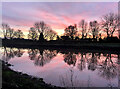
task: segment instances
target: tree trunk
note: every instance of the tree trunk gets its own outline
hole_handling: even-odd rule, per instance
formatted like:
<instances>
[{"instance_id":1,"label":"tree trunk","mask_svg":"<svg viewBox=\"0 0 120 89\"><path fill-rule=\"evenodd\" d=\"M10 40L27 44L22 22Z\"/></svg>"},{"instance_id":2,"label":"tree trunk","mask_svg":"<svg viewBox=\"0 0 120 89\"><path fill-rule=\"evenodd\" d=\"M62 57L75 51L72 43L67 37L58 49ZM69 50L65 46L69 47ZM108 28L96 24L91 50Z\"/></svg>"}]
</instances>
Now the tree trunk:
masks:
<instances>
[{"instance_id":1,"label":"tree trunk","mask_svg":"<svg viewBox=\"0 0 120 89\"><path fill-rule=\"evenodd\" d=\"M107 28L106 31L107 29L107 37L109 37L109 33Z\"/></svg>"}]
</instances>

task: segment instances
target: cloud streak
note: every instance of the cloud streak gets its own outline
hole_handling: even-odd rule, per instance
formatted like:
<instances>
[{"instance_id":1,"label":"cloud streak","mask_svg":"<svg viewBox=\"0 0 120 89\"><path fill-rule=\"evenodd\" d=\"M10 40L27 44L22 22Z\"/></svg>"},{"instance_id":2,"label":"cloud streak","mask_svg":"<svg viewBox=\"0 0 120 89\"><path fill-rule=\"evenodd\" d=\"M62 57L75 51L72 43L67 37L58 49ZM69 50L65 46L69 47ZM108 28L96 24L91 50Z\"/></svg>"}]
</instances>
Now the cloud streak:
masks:
<instances>
[{"instance_id":1,"label":"cloud streak","mask_svg":"<svg viewBox=\"0 0 120 89\"><path fill-rule=\"evenodd\" d=\"M107 13L112 12L117 12L117 2L3 2L2 7L2 21L11 25L14 26L14 25L17 26L19 25L25 27L24 29L20 29L22 30L26 29L29 27L33 26L34 23L40 21L45 21L45 23L49 24L52 28L58 32L63 32L59 29L64 30L65 27L71 24L78 24L78 23L81 19L85 19L88 21L92 20L99 19L99 17Z\"/></svg>"}]
</instances>

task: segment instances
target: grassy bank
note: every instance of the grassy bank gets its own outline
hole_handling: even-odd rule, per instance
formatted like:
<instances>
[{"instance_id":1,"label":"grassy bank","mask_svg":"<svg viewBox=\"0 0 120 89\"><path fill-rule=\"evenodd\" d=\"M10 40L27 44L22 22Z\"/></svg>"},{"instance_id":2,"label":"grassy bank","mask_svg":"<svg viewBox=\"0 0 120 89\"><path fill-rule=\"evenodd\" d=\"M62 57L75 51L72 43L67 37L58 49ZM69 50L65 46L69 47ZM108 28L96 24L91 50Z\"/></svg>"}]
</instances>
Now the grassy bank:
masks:
<instances>
[{"instance_id":1,"label":"grassy bank","mask_svg":"<svg viewBox=\"0 0 120 89\"><path fill-rule=\"evenodd\" d=\"M25 39L11 39L13 40L9 39L3 39L2 42L2 46L11 46L15 47L13 46L22 47L32 47L30 46L35 47L45 46L48 47L46 46L53 47L68 47L68 48L72 47L77 48L75 47L79 48L84 47L88 47L91 48L89 47L93 48L91 47L95 48L93 47L100 48L120 48L120 42L119 41L117 42L98 42L86 41L82 41L72 40L68 41L58 40L44 41L40 41L34 40L36 41Z\"/></svg>"},{"instance_id":2,"label":"grassy bank","mask_svg":"<svg viewBox=\"0 0 120 89\"><path fill-rule=\"evenodd\" d=\"M16 72L10 69L8 66L12 66L11 65L2 61L2 89L17 89L15 88L20 89L62 89L60 87L56 87L45 83L42 78L38 78L40 79L27 75L28 74L23 74L19 72Z\"/></svg>"},{"instance_id":3,"label":"grassy bank","mask_svg":"<svg viewBox=\"0 0 120 89\"><path fill-rule=\"evenodd\" d=\"M2 42L2 46L5 47L18 48L33 49L49 49L60 50L64 51L65 50L71 50L69 51L73 50L71 51L77 50L91 52L104 52L106 51L108 53L118 53L116 54L120 53L120 44L119 40L118 42L99 42L83 41L72 40L70 41L57 40L47 41L36 41L25 39L11 39L13 40L7 39L3 39Z\"/></svg>"}]
</instances>

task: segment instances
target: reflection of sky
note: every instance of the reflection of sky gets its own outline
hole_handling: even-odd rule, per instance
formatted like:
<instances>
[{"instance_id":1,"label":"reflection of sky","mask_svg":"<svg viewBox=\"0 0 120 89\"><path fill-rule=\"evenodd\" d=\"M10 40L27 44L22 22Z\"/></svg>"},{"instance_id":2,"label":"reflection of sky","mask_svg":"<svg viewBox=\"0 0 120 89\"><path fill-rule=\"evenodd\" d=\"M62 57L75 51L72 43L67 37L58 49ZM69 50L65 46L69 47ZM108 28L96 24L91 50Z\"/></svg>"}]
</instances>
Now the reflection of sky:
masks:
<instances>
[{"instance_id":1,"label":"reflection of sky","mask_svg":"<svg viewBox=\"0 0 120 89\"><path fill-rule=\"evenodd\" d=\"M88 65L89 64L85 64L86 66L86 68L81 71L79 70L77 66L73 67L68 65L68 64L64 62L63 54L60 54L60 53L55 57L48 63L47 63L42 67L43 66L38 66L34 64L35 62L35 60L31 60L30 61L29 56L26 50L24 51L25 53L21 56L23 57L14 57L14 58L9 60L9 63L15 66L11 66L12 69L20 72L27 73L27 74L42 78L43 78L45 82L50 83L53 85L61 86L60 79L63 78L64 78L66 83L70 82L70 77L71 75L70 68L73 72L73 80L75 84L76 82L78 83L74 85L77 86L88 86L88 85L93 87L95 86L100 87L104 87L108 86L109 82L110 83L115 86L119 85L118 84L118 79L117 77L113 79L109 80L111 81L105 79L105 78L99 76L98 74L98 70L92 71L87 69ZM98 60L100 62L102 62L104 57L103 58L103 54L101 57L102 61ZM79 60L78 58L76 65L77 63L78 65ZM118 58L114 58L113 63L116 59ZM114 56L113 54L112 56ZM96 81L97 79L97 83Z\"/></svg>"},{"instance_id":2,"label":"reflection of sky","mask_svg":"<svg viewBox=\"0 0 120 89\"><path fill-rule=\"evenodd\" d=\"M2 7L2 16L3 22L10 24L13 27L18 28L24 31L24 32L28 32L29 27L33 26L34 23L38 21L44 21L48 24L55 30L60 34L63 33L63 29L67 26L71 24L78 24L78 23L81 19L85 19L88 21L94 20L98 19L99 20L101 16L107 13L112 12L117 12L117 2L3 2Z\"/></svg>"}]
</instances>

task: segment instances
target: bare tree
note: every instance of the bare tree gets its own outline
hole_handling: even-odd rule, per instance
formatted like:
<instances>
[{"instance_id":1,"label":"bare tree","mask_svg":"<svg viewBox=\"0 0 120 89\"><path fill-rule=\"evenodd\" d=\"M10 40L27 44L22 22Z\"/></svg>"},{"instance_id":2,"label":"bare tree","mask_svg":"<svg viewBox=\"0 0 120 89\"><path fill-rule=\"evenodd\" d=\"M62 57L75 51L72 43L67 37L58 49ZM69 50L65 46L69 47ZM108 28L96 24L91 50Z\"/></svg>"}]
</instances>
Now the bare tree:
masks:
<instances>
[{"instance_id":1,"label":"bare tree","mask_svg":"<svg viewBox=\"0 0 120 89\"><path fill-rule=\"evenodd\" d=\"M29 31L28 38L34 40L36 40L38 37L38 35L35 29L36 28L31 27Z\"/></svg>"},{"instance_id":2,"label":"bare tree","mask_svg":"<svg viewBox=\"0 0 120 89\"><path fill-rule=\"evenodd\" d=\"M70 27L69 25L67 29L66 27L64 31L65 31L64 35L65 33L65 36L69 36L73 41L74 36L76 36L77 32L77 27L75 23L75 26L70 25Z\"/></svg>"},{"instance_id":3,"label":"bare tree","mask_svg":"<svg viewBox=\"0 0 120 89\"><path fill-rule=\"evenodd\" d=\"M8 36L10 39L14 38L14 31L15 33L14 29L9 28L8 31Z\"/></svg>"},{"instance_id":4,"label":"bare tree","mask_svg":"<svg viewBox=\"0 0 120 89\"><path fill-rule=\"evenodd\" d=\"M98 37L99 29L99 25L97 21L91 21L89 24L91 32L93 36L93 38L97 38Z\"/></svg>"},{"instance_id":5,"label":"bare tree","mask_svg":"<svg viewBox=\"0 0 120 89\"><path fill-rule=\"evenodd\" d=\"M55 39L57 37L57 33L54 31L53 31L51 27L46 24L42 21L38 22L34 24L35 31L36 29L39 34L39 41L40 39L40 35L42 32L44 39L51 40Z\"/></svg>"},{"instance_id":6,"label":"bare tree","mask_svg":"<svg viewBox=\"0 0 120 89\"><path fill-rule=\"evenodd\" d=\"M16 30L14 34L16 38L23 38L24 36L23 32L22 31L18 29L17 32Z\"/></svg>"},{"instance_id":7,"label":"bare tree","mask_svg":"<svg viewBox=\"0 0 120 89\"><path fill-rule=\"evenodd\" d=\"M45 39L49 40L53 40L57 38L57 33L51 29L50 29L46 30L46 32L44 34Z\"/></svg>"},{"instance_id":8,"label":"bare tree","mask_svg":"<svg viewBox=\"0 0 120 89\"><path fill-rule=\"evenodd\" d=\"M84 19L80 21L79 26L81 29L82 27L82 38L84 38L87 33L86 34L87 30L87 21L86 23Z\"/></svg>"},{"instance_id":9,"label":"bare tree","mask_svg":"<svg viewBox=\"0 0 120 89\"><path fill-rule=\"evenodd\" d=\"M48 26L42 21L38 22L37 21L34 25L35 29L38 31L39 35L40 38L40 33L44 33L42 34L44 35L45 30L48 29Z\"/></svg>"},{"instance_id":10,"label":"bare tree","mask_svg":"<svg viewBox=\"0 0 120 89\"><path fill-rule=\"evenodd\" d=\"M4 23L2 23L2 29L4 38L6 39L8 35L8 29L10 28L8 24Z\"/></svg>"},{"instance_id":11,"label":"bare tree","mask_svg":"<svg viewBox=\"0 0 120 89\"><path fill-rule=\"evenodd\" d=\"M106 33L107 33L107 37L112 37L113 35L113 34L117 28L118 26L118 22L119 24L118 20L118 16L117 15L113 13L111 13L104 15L102 18L102 23L101 21L102 25L102 28L104 28Z\"/></svg>"},{"instance_id":12,"label":"bare tree","mask_svg":"<svg viewBox=\"0 0 120 89\"><path fill-rule=\"evenodd\" d=\"M52 40L56 39L57 35L57 33L55 31L51 30L50 31L50 36L49 34L50 40Z\"/></svg>"}]
</instances>

